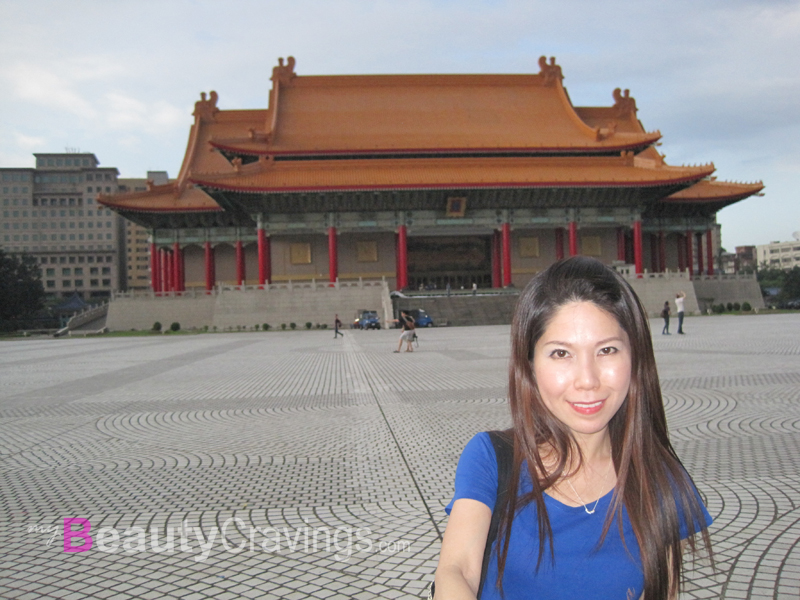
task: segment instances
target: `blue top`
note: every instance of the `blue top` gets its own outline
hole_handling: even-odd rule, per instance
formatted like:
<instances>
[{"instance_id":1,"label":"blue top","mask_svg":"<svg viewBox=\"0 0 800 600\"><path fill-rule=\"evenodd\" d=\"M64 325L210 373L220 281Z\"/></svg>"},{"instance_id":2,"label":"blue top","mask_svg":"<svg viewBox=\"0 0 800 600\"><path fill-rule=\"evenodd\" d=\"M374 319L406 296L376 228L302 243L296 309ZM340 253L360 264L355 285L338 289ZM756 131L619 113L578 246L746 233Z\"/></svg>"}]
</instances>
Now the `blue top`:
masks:
<instances>
[{"instance_id":1,"label":"blue top","mask_svg":"<svg viewBox=\"0 0 800 600\"><path fill-rule=\"evenodd\" d=\"M513 523L503 581L505 600L530 599L540 600L574 598L591 598L595 600L637 598L642 594L644 583L639 547L626 511L623 506L623 529L627 550L614 521L599 551L597 545L601 537L604 521L612 499L613 491L599 499L595 514L587 514L583 506L570 507L545 494L544 498L552 529L555 561L551 560L548 544L545 540L545 551L538 573L535 571L539 548L537 513L535 504L531 503L519 512ZM491 508L495 505L497 490L497 465L495 452L489 435L484 432L473 437L463 451L456 472L454 497L445 510L449 514L455 501L464 498L478 500ZM496 543L489 564L482 599L501 600L499 591L495 586L498 572ZM531 491L532 485L527 470L523 464L519 489L520 495ZM687 527L681 515L681 537L687 537ZM706 525L711 525L711 517L703 506Z\"/></svg>"}]
</instances>

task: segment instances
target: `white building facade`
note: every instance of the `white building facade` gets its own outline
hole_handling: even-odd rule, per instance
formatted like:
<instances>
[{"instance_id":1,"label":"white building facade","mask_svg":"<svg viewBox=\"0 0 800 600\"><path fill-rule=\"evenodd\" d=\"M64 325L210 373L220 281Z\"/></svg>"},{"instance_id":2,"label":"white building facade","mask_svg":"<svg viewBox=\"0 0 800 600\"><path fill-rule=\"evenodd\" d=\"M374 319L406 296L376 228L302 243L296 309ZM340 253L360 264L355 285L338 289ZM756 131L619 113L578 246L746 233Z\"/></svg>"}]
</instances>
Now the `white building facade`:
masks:
<instances>
[{"instance_id":1,"label":"white building facade","mask_svg":"<svg viewBox=\"0 0 800 600\"><path fill-rule=\"evenodd\" d=\"M800 266L800 232L793 233L794 241L784 242L773 242L768 244L756 246L757 262L759 268L775 268L785 270L789 270L796 266Z\"/></svg>"},{"instance_id":2,"label":"white building facade","mask_svg":"<svg viewBox=\"0 0 800 600\"><path fill-rule=\"evenodd\" d=\"M33 256L39 264L46 293L64 298L78 292L84 299L108 297L111 291L125 286L123 218L96 202L97 195L117 192L118 169L111 167L101 167L95 155L90 153L35 154L36 168L1 168L0 174L0 245L9 254L25 254Z\"/></svg>"}]
</instances>

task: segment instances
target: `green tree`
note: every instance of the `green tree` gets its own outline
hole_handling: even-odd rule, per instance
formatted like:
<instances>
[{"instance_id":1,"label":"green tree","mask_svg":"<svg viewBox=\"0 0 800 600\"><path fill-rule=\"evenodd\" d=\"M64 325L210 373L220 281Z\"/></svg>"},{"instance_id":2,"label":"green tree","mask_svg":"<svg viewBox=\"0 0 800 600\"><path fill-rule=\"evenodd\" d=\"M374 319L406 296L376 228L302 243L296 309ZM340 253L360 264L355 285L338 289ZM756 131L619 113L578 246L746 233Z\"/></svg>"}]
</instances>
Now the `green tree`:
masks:
<instances>
[{"instance_id":1,"label":"green tree","mask_svg":"<svg viewBox=\"0 0 800 600\"><path fill-rule=\"evenodd\" d=\"M796 266L789 270L784 272L783 280L780 292L778 298L782 301L787 301L800 298L800 266Z\"/></svg>"},{"instance_id":2,"label":"green tree","mask_svg":"<svg viewBox=\"0 0 800 600\"><path fill-rule=\"evenodd\" d=\"M31 317L44 306L45 293L41 280L41 273L37 263L33 257L25 255L20 256L10 255L0 249L0 322L7 328L23 320Z\"/></svg>"},{"instance_id":3,"label":"green tree","mask_svg":"<svg viewBox=\"0 0 800 600\"><path fill-rule=\"evenodd\" d=\"M766 264L762 264L757 271L757 280L760 286L763 295L767 288L782 288L784 283L785 275L786 274L783 270L774 268L768 268Z\"/></svg>"}]
</instances>

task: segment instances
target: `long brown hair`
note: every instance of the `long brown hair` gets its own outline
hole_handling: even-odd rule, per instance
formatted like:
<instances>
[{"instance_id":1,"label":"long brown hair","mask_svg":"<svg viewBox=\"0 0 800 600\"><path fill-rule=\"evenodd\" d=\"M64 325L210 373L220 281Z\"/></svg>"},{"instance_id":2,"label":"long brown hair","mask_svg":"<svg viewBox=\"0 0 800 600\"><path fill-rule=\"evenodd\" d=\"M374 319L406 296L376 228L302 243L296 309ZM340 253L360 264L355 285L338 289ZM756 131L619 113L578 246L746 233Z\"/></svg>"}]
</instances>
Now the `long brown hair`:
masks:
<instances>
[{"instance_id":1,"label":"long brown hair","mask_svg":"<svg viewBox=\"0 0 800 600\"><path fill-rule=\"evenodd\" d=\"M631 379L628 395L608 426L617 481L601 538L601 545L615 519L622 536L622 508L626 509L640 549L644 575L644 598L655 600L676 597L682 569L680 515L684 515L690 548L696 552L694 533L701 532L705 548L711 556L710 542L701 505L696 496L693 485L670 443L648 320L640 301L626 281L617 273L597 260L585 257L573 257L555 263L532 279L519 298L512 325L509 376L509 398L513 424L514 458L507 499L498 533L499 546L497 586L501 589L513 519L526 504L535 503L538 519L539 554L536 569L541 565L547 545L553 561L553 537L543 493L556 483L570 465L583 463L581 452L569 429L548 410L540 395L532 365L534 348L558 309L571 302L590 302L614 316L629 338L631 349ZM520 473L525 460L533 487L531 492L517 498ZM554 469L546 470L540 450L547 447L554 449L558 459Z\"/></svg>"}]
</instances>

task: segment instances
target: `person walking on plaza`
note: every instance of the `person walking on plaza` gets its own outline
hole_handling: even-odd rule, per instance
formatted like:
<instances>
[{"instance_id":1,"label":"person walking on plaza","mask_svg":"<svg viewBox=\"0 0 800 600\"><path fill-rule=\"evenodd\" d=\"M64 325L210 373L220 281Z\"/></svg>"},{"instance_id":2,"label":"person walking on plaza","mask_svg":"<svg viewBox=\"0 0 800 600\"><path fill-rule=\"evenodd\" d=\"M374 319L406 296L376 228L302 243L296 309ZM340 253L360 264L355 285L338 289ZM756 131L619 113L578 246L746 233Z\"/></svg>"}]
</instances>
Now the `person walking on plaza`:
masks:
<instances>
[{"instance_id":1,"label":"person walking on plaza","mask_svg":"<svg viewBox=\"0 0 800 600\"><path fill-rule=\"evenodd\" d=\"M669 323L671 311L670 308L669 301L665 301L663 309L662 308L661 316L664 320L664 326L662 330L662 335L670 335L669 330Z\"/></svg>"},{"instance_id":2,"label":"person walking on plaza","mask_svg":"<svg viewBox=\"0 0 800 600\"><path fill-rule=\"evenodd\" d=\"M342 328L342 323L338 316L338 314L335 315L334 328L335 334L334 339L336 339L340 335L344 338L344 334L340 331L341 326Z\"/></svg>"},{"instance_id":3,"label":"person walking on plaza","mask_svg":"<svg viewBox=\"0 0 800 600\"><path fill-rule=\"evenodd\" d=\"M683 335L684 333L683 329L684 311L684 302L686 295L685 291L680 291L676 296L675 302L676 306L676 310L678 318L678 329L677 333Z\"/></svg>"},{"instance_id":4,"label":"person walking on plaza","mask_svg":"<svg viewBox=\"0 0 800 600\"><path fill-rule=\"evenodd\" d=\"M400 319L396 320L402 327L403 330L399 340L398 349L393 352L395 353L399 353L402 347L404 340L407 343L406 352L413 352L413 348L412 344L415 333L415 328L414 319L404 311L401 311L400 315Z\"/></svg>"},{"instance_id":5,"label":"person walking on plaza","mask_svg":"<svg viewBox=\"0 0 800 600\"><path fill-rule=\"evenodd\" d=\"M475 296L477 291L477 284L478 283L474 282L472 284L472 295Z\"/></svg>"}]
</instances>

